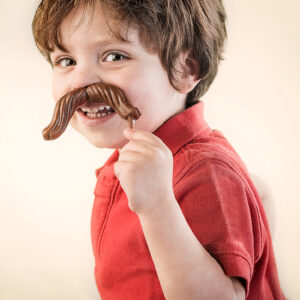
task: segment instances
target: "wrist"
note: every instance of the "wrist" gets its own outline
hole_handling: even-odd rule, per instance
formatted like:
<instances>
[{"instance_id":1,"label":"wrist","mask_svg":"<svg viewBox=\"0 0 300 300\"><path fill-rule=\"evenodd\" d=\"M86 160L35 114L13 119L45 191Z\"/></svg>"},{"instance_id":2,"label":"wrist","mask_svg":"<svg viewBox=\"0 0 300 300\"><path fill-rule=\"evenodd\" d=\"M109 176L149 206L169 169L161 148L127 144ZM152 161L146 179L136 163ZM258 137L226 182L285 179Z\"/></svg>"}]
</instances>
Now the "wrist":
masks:
<instances>
[{"instance_id":1,"label":"wrist","mask_svg":"<svg viewBox=\"0 0 300 300\"><path fill-rule=\"evenodd\" d=\"M167 193L159 198L154 205L150 207L146 210L141 210L137 212L136 213L140 219L149 220L155 222L160 220L168 215L173 211L178 209L178 204L174 194L172 189L172 191Z\"/></svg>"}]
</instances>

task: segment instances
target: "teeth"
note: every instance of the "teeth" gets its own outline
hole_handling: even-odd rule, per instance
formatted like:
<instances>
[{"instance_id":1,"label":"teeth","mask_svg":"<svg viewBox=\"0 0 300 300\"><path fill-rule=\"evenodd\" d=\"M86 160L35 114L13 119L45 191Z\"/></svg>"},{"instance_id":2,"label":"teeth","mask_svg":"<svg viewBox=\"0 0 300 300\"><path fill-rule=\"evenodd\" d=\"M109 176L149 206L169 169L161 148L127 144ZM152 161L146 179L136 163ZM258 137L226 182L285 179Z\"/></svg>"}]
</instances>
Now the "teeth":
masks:
<instances>
[{"instance_id":1,"label":"teeth","mask_svg":"<svg viewBox=\"0 0 300 300\"><path fill-rule=\"evenodd\" d=\"M90 112L86 113L86 117L87 116L91 118L99 118L104 117L110 114L112 114L112 112L104 113L100 114L102 113L95 113Z\"/></svg>"},{"instance_id":2,"label":"teeth","mask_svg":"<svg viewBox=\"0 0 300 300\"><path fill-rule=\"evenodd\" d=\"M98 106L100 107L90 108L86 107L82 107L81 109L83 112L94 113L98 113L96 112L101 111L105 109L105 108L107 109L111 109L111 107L109 106Z\"/></svg>"}]
</instances>

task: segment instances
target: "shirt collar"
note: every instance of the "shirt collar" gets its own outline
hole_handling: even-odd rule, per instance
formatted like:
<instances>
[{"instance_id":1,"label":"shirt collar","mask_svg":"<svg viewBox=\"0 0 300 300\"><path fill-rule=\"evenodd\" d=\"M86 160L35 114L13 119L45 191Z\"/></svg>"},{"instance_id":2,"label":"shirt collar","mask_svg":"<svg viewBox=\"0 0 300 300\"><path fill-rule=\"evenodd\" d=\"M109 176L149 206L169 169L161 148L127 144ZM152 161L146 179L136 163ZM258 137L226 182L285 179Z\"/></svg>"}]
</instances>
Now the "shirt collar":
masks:
<instances>
[{"instance_id":1,"label":"shirt collar","mask_svg":"<svg viewBox=\"0 0 300 300\"><path fill-rule=\"evenodd\" d=\"M172 152L173 155L184 145L186 144L202 132L209 128L204 118L204 103L205 102L201 101L171 118L164 123L153 133L161 139L168 147Z\"/></svg>"},{"instance_id":2,"label":"shirt collar","mask_svg":"<svg viewBox=\"0 0 300 300\"><path fill-rule=\"evenodd\" d=\"M119 156L119 152L117 148L110 156L108 159L102 167L95 170L96 177L98 178L99 173L100 173L103 168L112 164L117 161ZM114 172L114 168L107 168L108 170L107 176L111 177L115 177Z\"/></svg>"},{"instance_id":3,"label":"shirt collar","mask_svg":"<svg viewBox=\"0 0 300 300\"><path fill-rule=\"evenodd\" d=\"M167 146L171 150L173 155L184 145L186 144L202 132L210 128L208 126L204 118L204 101L200 101L182 112L169 119L153 132L153 134L160 138ZM119 152L117 148L111 155L103 166L95 171L97 178L102 168L106 166L110 165L117 161L119 156ZM109 168L112 176L114 171L113 168Z\"/></svg>"}]
</instances>

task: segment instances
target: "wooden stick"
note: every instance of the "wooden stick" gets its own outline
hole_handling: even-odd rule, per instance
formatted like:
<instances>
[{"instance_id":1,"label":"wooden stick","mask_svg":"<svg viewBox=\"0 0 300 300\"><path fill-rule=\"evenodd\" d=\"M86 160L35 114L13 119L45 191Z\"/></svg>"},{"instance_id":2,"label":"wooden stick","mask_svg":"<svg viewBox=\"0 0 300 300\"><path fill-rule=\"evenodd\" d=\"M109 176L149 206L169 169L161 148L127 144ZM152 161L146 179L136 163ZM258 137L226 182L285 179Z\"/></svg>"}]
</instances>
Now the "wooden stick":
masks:
<instances>
[{"instance_id":1,"label":"wooden stick","mask_svg":"<svg viewBox=\"0 0 300 300\"><path fill-rule=\"evenodd\" d=\"M128 120L129 126L132 130L133 129L134 121L130 116Z\"/></svg>"}]
</instances>

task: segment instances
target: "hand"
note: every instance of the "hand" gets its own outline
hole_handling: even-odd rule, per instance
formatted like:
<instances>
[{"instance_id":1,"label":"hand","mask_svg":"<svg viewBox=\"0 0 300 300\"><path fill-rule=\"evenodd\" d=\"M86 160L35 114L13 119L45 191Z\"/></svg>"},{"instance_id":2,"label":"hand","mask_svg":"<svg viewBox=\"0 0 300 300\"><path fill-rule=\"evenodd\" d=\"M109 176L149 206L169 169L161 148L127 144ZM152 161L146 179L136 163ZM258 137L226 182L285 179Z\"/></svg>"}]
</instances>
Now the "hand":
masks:
<instances>
[{"instance_id":1,"label":"hand","mask_svg":"<svg viewBox=\"0 0 300 300\"><path fill-rule=\"evenodd\" d=\"M162 204L169 199L175 199L169 196L173 195L173 187L172 183L173 173L173 155L169 148L155 135L146 131L125 129L124 136L130 140L119 152L119 159L114 165L114 171L116 176L119 180L122 188L127 196L129 208L137 214L149 212Z\"/></svg>"}]
</instances>

